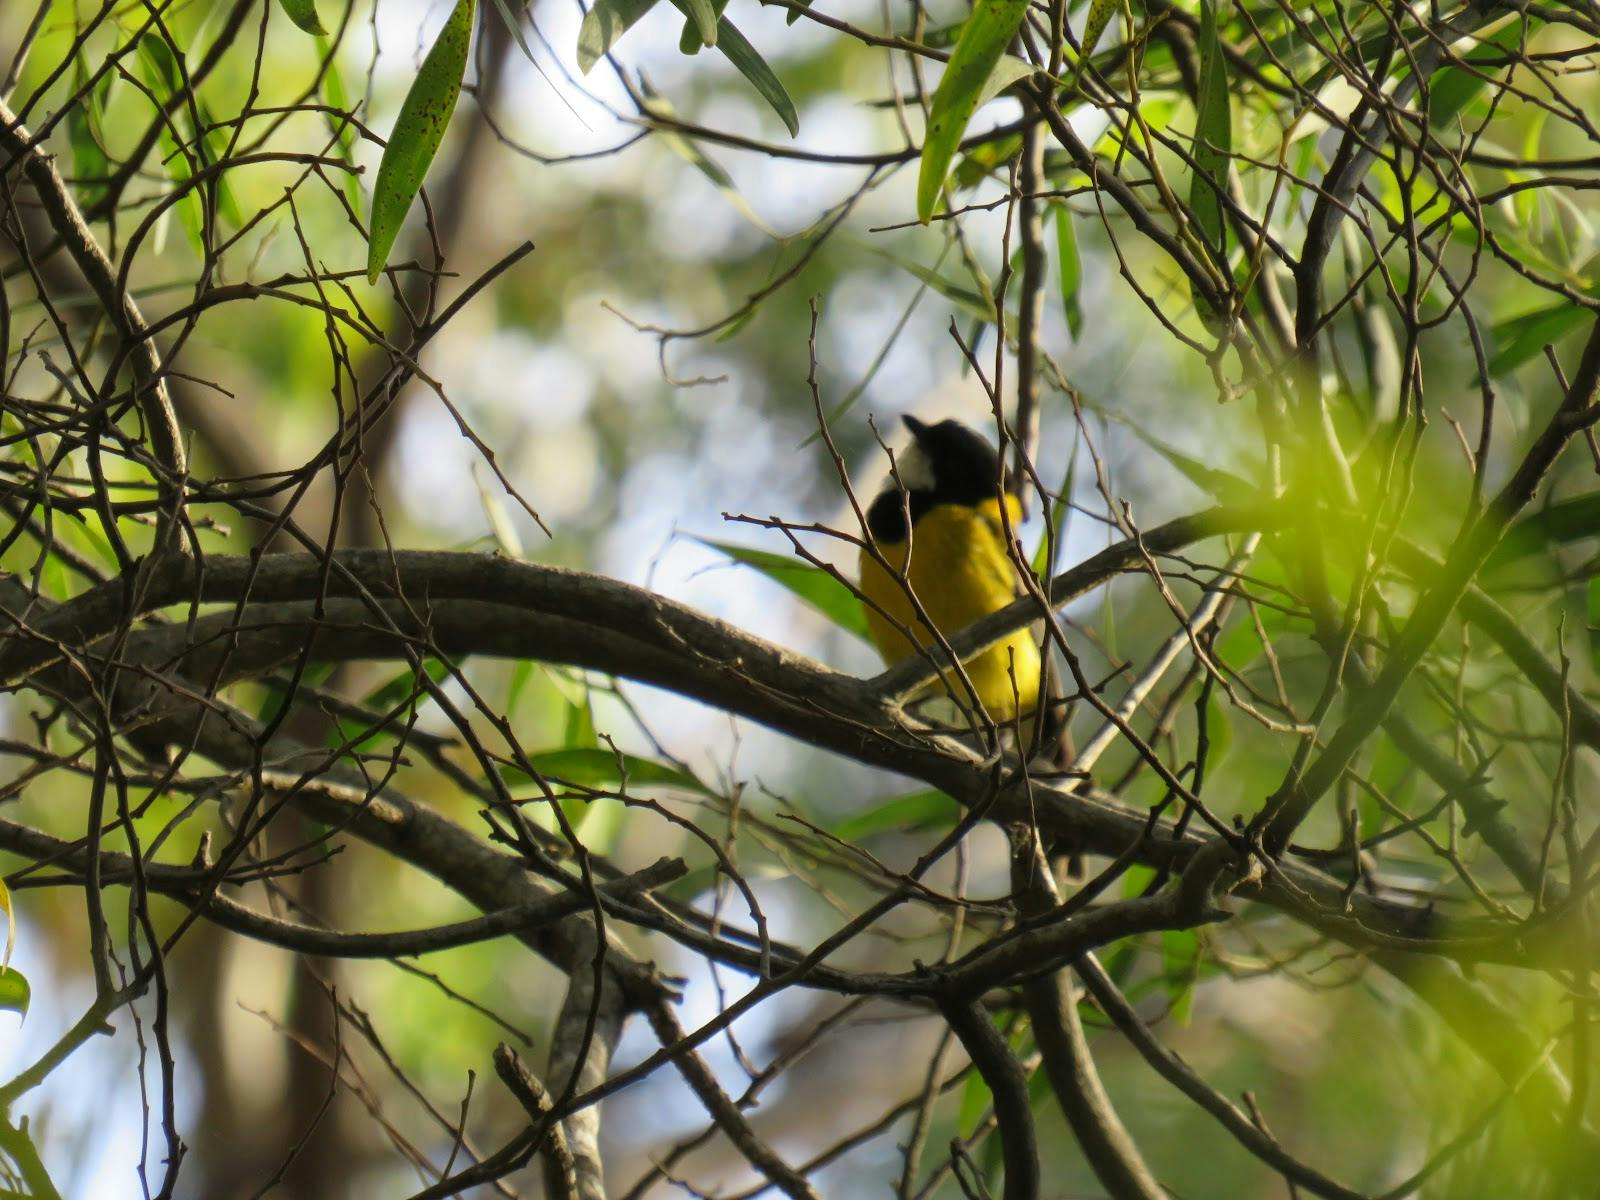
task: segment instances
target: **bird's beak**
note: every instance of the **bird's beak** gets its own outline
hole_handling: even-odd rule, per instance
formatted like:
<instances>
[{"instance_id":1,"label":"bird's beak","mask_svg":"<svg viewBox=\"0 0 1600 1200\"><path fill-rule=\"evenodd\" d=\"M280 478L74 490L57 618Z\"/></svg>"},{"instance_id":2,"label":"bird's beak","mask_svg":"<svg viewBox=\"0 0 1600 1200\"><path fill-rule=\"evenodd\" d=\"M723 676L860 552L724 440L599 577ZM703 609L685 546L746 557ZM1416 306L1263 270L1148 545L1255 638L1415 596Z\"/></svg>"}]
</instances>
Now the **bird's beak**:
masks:
<instances>
[{"instance_id":1,"label":"bird's beak","mask_svg":"<svg viewBox=\"0 0 1600 1200\"><path fill-rule=\"evenodd\" d=\"M928 429L926 424L910 414L904 414L901 420L919 442Z\"/></svg>"}]
</instances>

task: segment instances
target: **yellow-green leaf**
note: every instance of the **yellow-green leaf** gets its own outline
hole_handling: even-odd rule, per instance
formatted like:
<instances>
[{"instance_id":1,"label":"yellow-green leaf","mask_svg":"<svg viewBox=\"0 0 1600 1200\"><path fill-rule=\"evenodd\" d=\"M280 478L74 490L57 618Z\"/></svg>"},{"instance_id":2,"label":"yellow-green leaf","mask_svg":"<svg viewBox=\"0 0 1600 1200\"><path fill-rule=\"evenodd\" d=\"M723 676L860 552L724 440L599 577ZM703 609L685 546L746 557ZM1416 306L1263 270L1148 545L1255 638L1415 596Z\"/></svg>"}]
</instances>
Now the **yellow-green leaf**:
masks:
<instances>
[{"instance_id":1,"label":"yellow-green leaf","mask_svg":"<svg viewBox=\"0 0 1600 1200\"><path fill-rule=\"evenodd\" d=\"M917 192L917 214L922 223L931 220L957 147L1027 9L1027 0L977 0L933 98L921 160Z\"/></svg>"},{"instance_id":2,"label":"yellow-green leaf","mask_svg":"<svg viewBox=\"0 0 1600 1200\"><path fill-rule=\"evenodd\" d=\"M31 1000L31 988L25 976L13 967L0 970L0 1010L17 1012L25 1017Z\"/></svg>"},{"instance_id":3,"label":"yellow-green leaf","mask_svg":"<svg viewBox=\"0 0 1600 1200\"><path fill-rule=\"evenodd\" d=\"M420 69L404 101L381 160L374 189L367 269L370 282L375 282L382 271L401 226L422 185L454 111L470 50L475 0L458 0Z\"/></svg>"},{"instance_id":4,"label":"yellow-green leaf","mask_svg":"<svg viewBox=\"0 0 1600 1200\"><path fill-rule=\"evenodd\" d=\"M1060 284L1066 319L1074 340L1081 334L1083 319L1079 297L1081 281L1081 267L1070 210L1064 204L1056 207L1055 218Z\"/></svg>"},{"instance_id":5,"label":"yellow-green leaf","mask_svg":"<svg viewBox=\"0 0 1600 1200\"><path fill-rule=\"evenodd\" d=\"M1118 8L1118 0L1093 0L1086 22L1081 41L1081 55L1074 74L1074 84L1076 84L1111 18Z\"/></svg>"},{"instance_id":6,"label":"yellow-green leaf","mask_svg":"<svg viewBox=\"0 0 1600 1200\"><path fill-rule=\"evenodd\" d=\"M16 940L16 928L12 900L8 887L0 880L0 908L3 908L6 920L6 933L3 953L0 957L0 972L4 972L9 966Z\"/></svg>"},{"instance_id":7,"label":"yellow-green leaf","mask_svg":"<svg viewBox=\"0 0 1600 1200\"><path fill-rule=\"evenodd\" d=\"M752 567L810 604L836 625L867 641L870 637L859 598L846 586L827 572L795 558L734 544L701 539L703 544L745 565Z\"/></svg>"}]
</instances>

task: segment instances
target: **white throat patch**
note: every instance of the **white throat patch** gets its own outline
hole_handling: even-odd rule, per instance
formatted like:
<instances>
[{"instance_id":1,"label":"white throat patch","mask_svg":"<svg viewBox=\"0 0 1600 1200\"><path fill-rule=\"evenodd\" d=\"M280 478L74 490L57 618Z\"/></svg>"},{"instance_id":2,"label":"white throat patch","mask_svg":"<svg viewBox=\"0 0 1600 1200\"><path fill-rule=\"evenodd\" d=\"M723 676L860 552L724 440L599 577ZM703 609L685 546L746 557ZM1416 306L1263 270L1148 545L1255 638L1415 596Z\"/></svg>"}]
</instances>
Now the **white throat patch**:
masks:
<instances>
[{"instance_id":1,"label":"white throat patch","mask_svg":"<svg viewBox=\"0 0 1600 1200\"><path fill-rule=\"evenodd\" d=\"M932 463L921 444L914 439L910 446L896 455L896 466L901 481L908 491L931 491L935 489L936 482ZM885 484L885 490L897 490L892 474Z\"/></svg>"}]
</instances>

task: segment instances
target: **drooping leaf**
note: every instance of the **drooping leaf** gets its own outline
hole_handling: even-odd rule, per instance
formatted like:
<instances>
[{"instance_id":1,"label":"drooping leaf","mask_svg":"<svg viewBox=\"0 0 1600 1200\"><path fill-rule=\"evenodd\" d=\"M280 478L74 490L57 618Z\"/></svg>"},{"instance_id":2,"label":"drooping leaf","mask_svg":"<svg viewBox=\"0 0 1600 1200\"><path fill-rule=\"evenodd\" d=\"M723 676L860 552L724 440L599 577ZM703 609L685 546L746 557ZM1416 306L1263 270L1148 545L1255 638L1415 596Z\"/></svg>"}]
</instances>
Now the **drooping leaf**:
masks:
<instances>
[{"instance_id":1,"label":"drooping leaf","mask_svg":"<svg viewBox=\"0 0 1600 1200\"><path fill-rule=\"evenodd\" d=\"M674 4L683 12L703 45L708 47L718 44L720 10L726 4L726 0L719 0L715 3L711 0L673 0ZM684 48L681 40L679 48Z\"/></svg>"},{"instance_id":2,"label":"drooping leaf","mask_svg":"<svg viewBox=\"0 0 1600 1200\"><path fill-rule=\"evenodd\" d=\"M585 17L580 27L577 46L577 61L582 73L587 74L598 60L605 55L626 32L654 7L658 0L597 0Z\"/></svg>"},{"instance_id":3,"label":"drooping leaf","mask_svg":"<svg viewBox=\"0 0 1600 1200\"><path fill-rule=\"evenodd\" d=\"M1202 235L1220 263L1226 262L1226 230L1222 197L1226 191L1232 145L1230 99L1225 59L1222 52L1217 24L1217 5L1223 0L1202 0L1202 15L1198 42L1201 55L1201 66L1192 154L1198 168L1191 180L1189 204Z\"/></svg>"},{"instance_id":4,"label":"drooping leaf","mask_svg":"<svg viewBox=\"0 0 1600 1200\"><path fill-rule=\"evenodd\" d=\"M925 223L931 220L956 150L988 84L1026 11L1028 0L977 0L932 100L921 158L917 192L917 218Z\"/></svg>"},{"instance_id":5,"label":"drooping leaf","mask_svg":"<svg viewBox=\"0 0 1600 1200\"><path fill-rule=\"evenodd\" d=\"M724 17L719 21L717 47L763 98L783 122L791 136L798 135L798 115L792 99L770 66L733 24Z\"/></svg>"},{"instance_id":6,"label":"drooping leaf","mask_svg":"<svg viewBox=\"0 0 1600 1200\"><path fill-rule=\"evenodd\" d=\"M374 187L367 268L369 282L376 283L405 218L422 185L450 121L460 90L470 49L475 0L458 0L408 91L382 157Z\"/></svg>"},{"instance_id":7,"label":"drooping leaf","mask_svg":"<svg viewBox=\"0 0 1600 1200\"><path fill-rule=\"evenodd\" d=\"M319 59L327 65L322 78L322 94L328 108L334 110L326 113L329 126L337 140L340 158L347 166L354 167L356 135L355 127L350 120L337 114L351 112L352 106L340 72L333 43L324 37L319 37L317 44ZM352 212L359 215L362 210L362 192L358 174L352 169L344 173L344 191Z\"/></svg>"},{"instance_id":8,"label":"drooping leaf","mask_svg":"<svg viewBox=\"0 0 1600 1200\"><path fill-rule=\"evenodd\" d=\"M1099 42L1104 30L1118 7L1118 0L1093 0L1087 17L1083 34L1080 41L1081 49L1081 56L1074 73L1074 86L1076 84Z\"/></svg>"},{"instance_id":9,"label":"drooping leaf","mask_svg":"<svg viewBox=\"0 0 1600 1200\"><path fill-rule=\"evenodd\" d=\"M0 974L0 1010L17 1012L25 1018L31 1001L31 988L26 977L15 968L7 967Z\"/></svg>"},{"instance_id":10,"label":"drooping leaf","mask_svg":"<svg viewBox=\"0 0 1600 1200\"><path fill-rule=\"evenodd\" d=\"M1083 325L1083 318L1079 297L1082 273L1071 212L1065 205L1057 205L1055 215L1058 265L1061 291L1066 319L1070 332L1075 340L1080 336Z\"/></svg>"},{"instance_id":11,"label":"drooping leaf","mask_svg":"<svg viewBox=\"0 0 1600 1200\"><path fill-rule=\"evenodd\" d=\"M672 150L694 166L720 190L728 201L754 226L775 239L777 233L762 220L735 186L733 179L722 166L703 152L697 144L664 125L658 128L657 136ZM675 114L669 101L652 90L647 83L641 82L641 91L644 95L646 113L668 119Z\"/></svg>"},{"instance_id":12,"label":"drooping leaf","mask_svg":"<svg viewBox=\"0 0 1600 1200\"><path fill-rule=\"evenodd\" d=\"M917 278L931 289L957 305L978 320L988 324L995 324L995 307L992 300L978 291L964 287L946 276L907 257L875 245L867 247L871 252L893 263Z\"/></svg>"},{"instance_id":13,"label":"drooping leaf","mask_svg":"<svg viewBox=\"0 0 1600 1200\"><path fill-rule=\"evenodd\" d=\"M280 7L294 24L308 34L323 36L328 32L321 22L317 12L314 0L279 0Z\"/></svg>"},{"instance_id":14,"label":"drooping leaf","mask_svg":"<svg viewBox=\"0 0 1600 1200\"><path fill-rule=\"evenodd\" d=\"M860 600L850 589L824 570L787 556L719 541L699 539L705 545L740 563L751 567L807 602L839 627L869 642L870 637Z\"/></svg>"},{"instance_id":15,"label":"drooping leaf","mask_svg":"<svg viewBox=\"0 0 1600 1200\"><path fill-rule=\"evenodd\" d=\"M909 832L950 826L959 818L960 806L945 793L936 789L921 789L882 801L866 811L851 815L833 826L834 834L845 841L857 841L886 831Z\"/></svg>"},{"instance_id":16,"label":"drooping leaf","mask_svg":"<svg viewBox=\"0 0 1600 1200\"><path fill-rule=\"evenodd\" d=\"M114 77L111 72L105 72L85 97L69 109L66 115L66 124L73 162L73 174L77 177L80 203L84 208L92 208L104 197L106 188L103 184L90 181L103 179L110 174L110 164L102 141L104 102ZM88 80L87 68L80 53L76 70L77 87L81 90Z\"/></svg>"},{"instance_id":17,"label":"drooping leaf","mask_svg":"<svg viewBox=\"0 0 1600 1200\"><path fill-rule=\"evenodd\" d=\"M16 942L16 925L11 894L4 881L0 879L0 908L4 911L6 922L6 930L3 954L0 954L0 972L5 971L9 966Z\"/></svg>"}]
</instances>

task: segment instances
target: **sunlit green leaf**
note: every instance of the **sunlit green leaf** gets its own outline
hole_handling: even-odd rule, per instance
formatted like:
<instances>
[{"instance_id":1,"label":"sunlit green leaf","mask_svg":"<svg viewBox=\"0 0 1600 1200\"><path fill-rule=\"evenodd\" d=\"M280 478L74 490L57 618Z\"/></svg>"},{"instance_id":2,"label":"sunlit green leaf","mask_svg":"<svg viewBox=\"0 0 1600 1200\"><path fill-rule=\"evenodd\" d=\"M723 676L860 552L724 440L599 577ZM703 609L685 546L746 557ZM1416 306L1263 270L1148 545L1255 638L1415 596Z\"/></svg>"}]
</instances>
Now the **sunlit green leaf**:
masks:
<instances>
[{"instance_id":1,"label":"sunlit green leaf","mask_svg":"<svg viewBox=\"0 0 1600 1200\"><path fill-rule=\"evenodd\" d=\"M325 113L330 128L337 140L340 160L353 168L355 164L356 129L348 118L338 115L352 110L351 102L340 71L334 46L327 38L318 38L317 45L319 59L326 64L322 79L322 94L328 108L338 111ZM360 214L362 210L362 194L359 177L353 169L344 173L343 187L352 212Z\"/></svg>"},{"instance_id":2,"label":"sunlit green leaf","mask_svg":"<svg viewBox=\"0 0 1600 1200\"><path fill-rule=\"evenodd\" d=\"M408 91L382 157L374 188L367 268L369 282L376 282L407 214L422 185L450 121L459 94L470 49L475 0L458 0Z\"/></svg>"},{"instance_id":3,"label":"sunlit green leaf","mask_svg":"<svg viewBox=\"0 0 1600 1200\"><path fill-rule=\"evenodd\" d=\"M1026 11L1028 0L977 0L932 100L921 161L917 192L917 215L925 223L931 219L959 143Z\"/></svg>"},{"instance_id":4,"label":"sunlit green leaf","mask_svg":"<svg viewBox=\"0 0 1600 1200\"><path fill-rule=\"evenodd\" d=\"M582 73L587 74L598 60L605 55L626 32L654 7L658 0L597 0L585 17L580 27L577 46L577 61Z\"/></svg>"},{"instance_id":5,"label":"sunlit green leaf","mask_svg":"<svg viewBox=\"0 0 1600 1200\"><path fill-rule=\"evenodd\" d=\"M295 25L309 34L321 36L328 32L321 22L317 12L314 0L279 0L280 7Z\"/></svg>"},{"instance_id":6,"label":"sunlit green leaf","mask_svg":"<svg viewBox=\"0 0 1600 1200\"><path fill-rule=\"evenodd\" d=\"M1021 134L1012 134L1005 137L980 143L967 152L956 165L951 176L954 186L958 189L966 189L974 186L1013 158L1020 152L1022 141Z\"/></svg>"},{"instance_id":7,"label":"sunlit green leaf","mask_svg":"<svg viewBox=\"0 0 1600 1200\"><path fill-rule=\"evenodd\" d=\"M936 789L920 789L881 802L834 825L833 832L844 841L856 841L886 832L906 832L949 827L959 818L960 807L951 797Z\"/></svg>"},{"instance_id":8,"label":"sunlit green leaf","mask_svg":"<svg viewBox=\"0 0 1600 1200\"><path fill-rule=\"evenodd\" d=\"M1492 327L1492 339L1496 349L1489 361L1488 367L1491 377L1501 376L1541 353L1545 345L1555 343L1590 317L1587 309L1562 299L1552 305L1499 322Z\"/></svg>"},{"instance_id":9,"label":"sunlit green leaf","mask_svg":"<svg viewBox=\"0 0 1600 1200\"><path fill-rule=\"evenodd\" d=\"M80 204L87 209L95 206L105 194L105 185L94 181L104 179L110 172L110 163L102 142L104 102L114 76L107 71L96 83L87 96L67 110L66 123L69 142L72 150L73 174L77 177ZM88 72L81 55L76 68L77 87L81 89L88 81Z\"/></svg>"},{"instance_id":10,"label":"sunlit green leaf","mask_svg":"<svg viewBox=\"0 0 1600 1200\"><path fill-rule=\"evenodd\" d=\"M791 557L719 541L700 539L703 544L753 568L806 601L839 627L871 641L860 600L848 587L824 570Z\"/></svg>"},{"instance_id":11,"label":"sunlit green leaf","mask_svg":"<svg viewBox=\"0 0 1600 1200\"><path fill-rule=\"evenodd\" d=\"M5 971L9 966L16 942L16 926L11 893L4 881L0 879L0 907L4 912L6 923L6 931L3 952L0 956L0 972Z\"/></svg>"}]
</instances>

